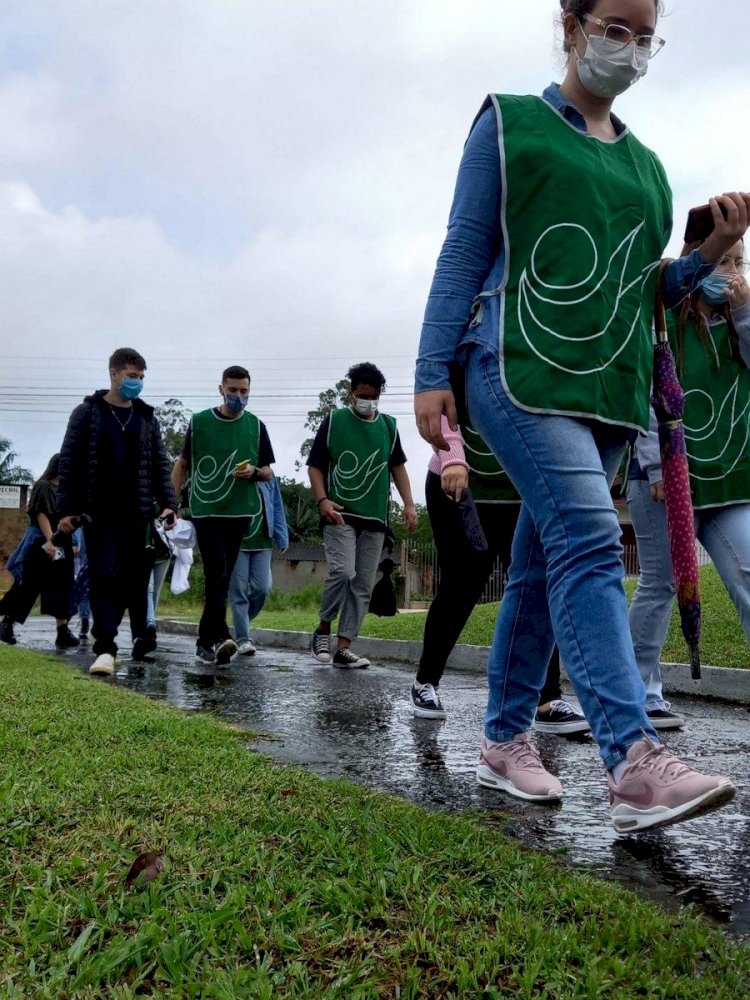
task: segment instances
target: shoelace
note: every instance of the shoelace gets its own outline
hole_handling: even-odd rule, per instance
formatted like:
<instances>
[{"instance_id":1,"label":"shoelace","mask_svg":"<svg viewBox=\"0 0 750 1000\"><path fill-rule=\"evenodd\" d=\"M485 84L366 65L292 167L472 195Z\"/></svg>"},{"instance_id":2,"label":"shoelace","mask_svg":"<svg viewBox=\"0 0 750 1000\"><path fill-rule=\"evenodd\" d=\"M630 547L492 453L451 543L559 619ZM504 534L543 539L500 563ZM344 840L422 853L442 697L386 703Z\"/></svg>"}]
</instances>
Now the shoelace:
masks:
<instances>
[{"instance_id":1,"label":"shoelace","mask_svg":"<svg viewBox=\"0 0 750 1000\"><path fill-rule=\"evenodd\" d=\"M423 685L419 691L419 696L421 700L430 702L439 707L440 704L438 696L433 685L428 683Z\"/></svg>"},{"instance_id":2,"label":"shoelace","mask_svg":"<svg viewBox=\"0 0 750 1000\"><path fill-rule=\"evenodd\" d=\"M550 709L554 710L563 715L571 716L577 714L574 708L566 702L561 700L557 700L550 703Z\"/></svg>"},{"instance_id":3,"label":"shoelace","mask_svg":"<svg viewBox=\"0 0 750 1000\"><path fill-rule=\"evenodd\" d=\"M315 635L314 644L314 648L316 652L324 648L328 650L330 646L330 637L322 634Z\"/></svg>"},{"instance_id":4,"label":"shoelace","mask_svg":"<svg viewBox=\"0 0 750 1000\"><path fill-rule=\"evenodd\" d=\"M664 745L657 744L652 743L651 747L632 767L651 771L657 775L662 775L670 779L676 779L690 772L691 768L683 762L673 756Z\"/></svg>"},{"instance_id":5,"label":"shoelace","mask_svg":"<svg viewBox=\"0 0 750 1000\"><path fill-rule=\"evenodd\" d=\"M537 750L528 740L524 740L507 744L507 752L512 756L516 758L519 765L530 769L539 770L544 770L543 766Z\"/></svg>"},{"instance_id":6,"label":"shoelace","mask_svg":"<svg viewBox=\"0 0 750 1000\"><path fill-rule=\"evenodd\" d=\"M343 659L352 662L356 661L359 658L348 649L350 648L346 648L346 649L338 651L338 656Z\"/></svg>"}]
</instances>

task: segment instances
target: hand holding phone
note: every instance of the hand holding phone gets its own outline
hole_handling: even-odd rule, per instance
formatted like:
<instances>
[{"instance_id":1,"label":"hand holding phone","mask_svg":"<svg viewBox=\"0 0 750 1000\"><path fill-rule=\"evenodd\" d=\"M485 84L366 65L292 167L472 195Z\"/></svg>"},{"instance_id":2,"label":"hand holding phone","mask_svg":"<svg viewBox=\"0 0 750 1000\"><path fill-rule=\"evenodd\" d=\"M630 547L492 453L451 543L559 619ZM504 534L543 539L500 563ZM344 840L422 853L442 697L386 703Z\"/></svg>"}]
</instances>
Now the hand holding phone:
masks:
<instances>
[{"instance_id":1,"label":"hand holding phone","mask_svg":"<svg viewBox=\"0 0 750 1000\"><path fill-rule=\"evenodd\" d=\"M732 192L710 199L709 205L694 209L689 214L685 237L686 244L702 241L701 254L705 260L717 264L736 242L744 237L750 218L750 192Z\"/></svg>"},{"instance_id":2,"label":"hand holding phone","mask_svg":"<svg viewBox=\"0 0 750 1000\"><path fill-rule=\"evenodd\" d=\"M710 203L702 206L694 208L689 211L684 237L685 243L689 244L705 240L713 231L715 227L714 215ZM723 217L727 219L727 209L720 204L720 210Z\"/></svg>"}]
</instances>

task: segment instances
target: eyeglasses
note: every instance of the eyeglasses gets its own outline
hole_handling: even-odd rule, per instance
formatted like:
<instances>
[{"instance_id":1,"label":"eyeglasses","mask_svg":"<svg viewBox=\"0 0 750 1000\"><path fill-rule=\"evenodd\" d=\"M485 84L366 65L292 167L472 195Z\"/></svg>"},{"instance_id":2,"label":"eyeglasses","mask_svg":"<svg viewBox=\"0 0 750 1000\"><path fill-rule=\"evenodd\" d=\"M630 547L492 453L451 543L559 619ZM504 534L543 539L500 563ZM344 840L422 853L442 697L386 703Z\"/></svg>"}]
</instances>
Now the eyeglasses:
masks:
<instances>
[{"instance_id":1,"label":"eyeglasses","mask_svg":"<svg viewBox=\"0 0 750 1000\"><path fill-rule=\"evenodd\" d=\"M750 262L741 258L737 258L726 255L720 259L720 260L716 266L718 268L730 268L739 274L745 274L750 266Z\"/></svg>"},{"instance_id":2,"label":"eyeglasses","mask_svg":"<svg viewBox=\"0 0 750 1000\"><path fill-rule=\"evenodd\" d=\"M638 49L647 53L649 59L654 57L665 45L665 40L659 36L646 34L635 35L629 28L622 24L609 22L589 14L583 14L582 19L603 29L603 37L606 44L614 51L619 50L634 42Z\"/></svg>"}]
</instances>

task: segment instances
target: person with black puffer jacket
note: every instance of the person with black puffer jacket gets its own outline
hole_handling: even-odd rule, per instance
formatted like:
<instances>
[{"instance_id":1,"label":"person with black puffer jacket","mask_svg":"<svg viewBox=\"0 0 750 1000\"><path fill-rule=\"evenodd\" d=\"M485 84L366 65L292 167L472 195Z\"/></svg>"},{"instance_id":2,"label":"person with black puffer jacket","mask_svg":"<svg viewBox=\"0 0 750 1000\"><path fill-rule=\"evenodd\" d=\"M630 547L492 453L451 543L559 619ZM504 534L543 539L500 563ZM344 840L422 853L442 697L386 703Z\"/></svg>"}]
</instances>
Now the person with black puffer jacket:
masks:
<instances>
[{"instance_id":1,"label":"person with black puffer jacket","mask_svg":"<svg viewBox=\"0 0 750 1000\"><path fill-rule=\"evenodd\" d=\"M170 481L170 469L154 409L139 399L146 367L145 359L133 348L119 348L109 359L110 388L90 395L71 414L61 451L59 490L57 508L62 532L73 532L77 515L86 514L91 520L84 527L90 575L90 598L93 617L94 659L89 672L96 674L114 674L117 630L127 609L134 640L133 657L140 660L149 651L146 630L147 588L151 570L152 550L148 547L149 525L155 500L164 517L173 516L179 505Z\"/></svg>"}]
</instances>

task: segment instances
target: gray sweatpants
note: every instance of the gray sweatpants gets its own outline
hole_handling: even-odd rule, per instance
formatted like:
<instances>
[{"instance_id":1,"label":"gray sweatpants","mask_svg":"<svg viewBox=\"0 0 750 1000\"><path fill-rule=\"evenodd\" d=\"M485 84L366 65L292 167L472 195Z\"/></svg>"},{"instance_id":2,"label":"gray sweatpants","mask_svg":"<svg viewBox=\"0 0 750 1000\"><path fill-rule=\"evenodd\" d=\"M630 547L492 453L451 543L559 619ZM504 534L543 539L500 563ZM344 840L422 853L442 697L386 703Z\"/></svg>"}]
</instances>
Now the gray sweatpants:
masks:
<instances>
[{"instance_id":1,"label":"gray sweatpants","mask_svg":"<svg viewBox=\"0 0 750 1000\"><path fill-rule=\"evenodd\" d=\"M325 525L324 530L324 542L329 571L322 596L320 616L322 621L333 622L340 608L341 612L337 634L352 641L356 638L367 610L381 559L384 539L384 533L364 530L358 533L350 525Z\"/></svg>"}]
</instances>

